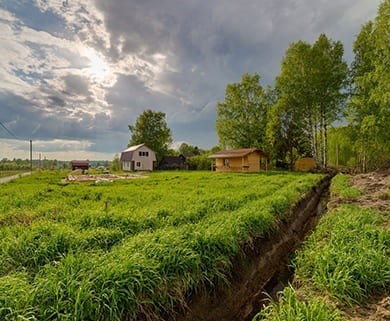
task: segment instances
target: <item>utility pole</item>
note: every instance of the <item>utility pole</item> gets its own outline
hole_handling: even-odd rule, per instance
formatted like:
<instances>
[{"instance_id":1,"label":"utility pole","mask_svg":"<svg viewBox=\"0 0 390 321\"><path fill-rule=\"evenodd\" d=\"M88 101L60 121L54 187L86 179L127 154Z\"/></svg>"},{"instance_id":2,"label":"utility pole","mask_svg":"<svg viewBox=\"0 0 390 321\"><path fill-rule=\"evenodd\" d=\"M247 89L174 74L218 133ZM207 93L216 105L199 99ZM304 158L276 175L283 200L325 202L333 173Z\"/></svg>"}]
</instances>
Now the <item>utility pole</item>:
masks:
<instances>
[{"instance_id":1,"label":"utility pole","mask_svg":"<svg viewBox=\"0 0 390 321\"><path fill-rule=\"evenodd\" d=\"M32 160L32 140L30 140L30 171L32 172L33 165Z\"/></svg>"}]
</instances>

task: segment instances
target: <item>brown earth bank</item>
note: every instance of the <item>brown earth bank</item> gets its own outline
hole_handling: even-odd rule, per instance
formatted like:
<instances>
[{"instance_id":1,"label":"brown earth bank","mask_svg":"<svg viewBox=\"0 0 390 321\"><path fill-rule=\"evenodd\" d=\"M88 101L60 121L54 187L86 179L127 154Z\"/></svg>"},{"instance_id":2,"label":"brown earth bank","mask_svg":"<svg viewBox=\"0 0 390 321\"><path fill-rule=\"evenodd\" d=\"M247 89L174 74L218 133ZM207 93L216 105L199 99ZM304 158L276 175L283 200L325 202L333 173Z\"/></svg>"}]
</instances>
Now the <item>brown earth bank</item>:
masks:
<instances>
[{"instance_id":1,"label":"brown earth bank","mask_svg":"<svg viewBox=\"0 0 390 321\"><path fill-rule=\"evenodd\" d=\"M271 238L256 237L243 246L241 255L233 261L233 271L230 285L192 295L187 302L183 312L168 320L183 321L222 321L251 320L256 313L260 310L265 303L266 299L264 292L275 293L285 287L279 280L286 279L293 274L287 268L289 260L296 249L301 245L306 234L315 226L318 219L318 214L324 209L323 195L327 194L332 175L328 175L291 209L287 219L280 222L277 230Z\"/></svg>"},{"instance_id":2,"label":"brown earth bank","mask_svg":"<svg viewBox=\"0 0 390 321\"><path fill-rule=\"evenodd\" d=\"M352 176L351 181L352 185L360 190L362 194L356 202L360 205L366 207L372 207L381 210L386 211L390 210L390 169L380 171L356 175Z\"/></svg>"},{"instance_id":3,"label":"brown earth bank","mask_svg":"<svg viewBox=\"0 0 390 321\"><path fill-rule=\"evenodd\" d=\"M375 296L371 298L362 304L351 307L346 307L343 309L346 319L352 321L361 321L365 320L372 321L386 321L390 320L390 298L389 294L379 296Z\"/></svg>"}]
</instances>

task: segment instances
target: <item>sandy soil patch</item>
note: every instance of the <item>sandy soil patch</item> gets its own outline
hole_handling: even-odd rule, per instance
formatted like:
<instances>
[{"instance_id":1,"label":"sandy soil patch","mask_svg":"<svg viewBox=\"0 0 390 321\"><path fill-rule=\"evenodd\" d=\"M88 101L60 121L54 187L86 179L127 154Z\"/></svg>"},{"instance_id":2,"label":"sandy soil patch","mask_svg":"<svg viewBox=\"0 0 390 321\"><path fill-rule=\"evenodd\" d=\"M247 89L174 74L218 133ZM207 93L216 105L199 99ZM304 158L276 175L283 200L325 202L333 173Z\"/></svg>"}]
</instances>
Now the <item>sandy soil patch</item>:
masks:
<instances>
[{"instance_id":1,"label":"sandy soil patch","mask_svg":"<svg viewBox=\"0 0 390 321\"><path fill-rule=\"evenodd\" d=\"M149 177L144 173L140 173L118 174L95 174L91 175L85 174L81 174L78 172L72 172L62 181L65 182L97 182L95 183L102 182L112 182L116 180L131 179L141 179Z\"/></svg>"}]
</instances>

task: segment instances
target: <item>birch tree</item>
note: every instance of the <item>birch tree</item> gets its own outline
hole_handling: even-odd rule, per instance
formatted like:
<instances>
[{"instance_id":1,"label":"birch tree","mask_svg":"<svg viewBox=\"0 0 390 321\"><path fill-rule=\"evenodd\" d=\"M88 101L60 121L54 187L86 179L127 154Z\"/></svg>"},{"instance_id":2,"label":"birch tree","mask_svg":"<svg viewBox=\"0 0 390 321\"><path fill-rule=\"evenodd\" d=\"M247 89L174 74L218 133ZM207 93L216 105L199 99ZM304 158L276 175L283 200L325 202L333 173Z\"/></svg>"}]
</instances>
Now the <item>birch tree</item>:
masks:
<instances>
[{"instance_id":1,"label":"birch tree","mask_svg":"<svg viewBox=\"0 0 390 321\"><path fill-rule=\"evenodd\" d=\"M295 131L299 135L305 134L311 145L311 153L319 166L327 167L327 128L340 114L344 100L346 96L342 89L346 86L348 67L343 58L343 47L340 41L335 42L329 39L322 33L313 45L300 41L289 46L283 60L280 74L276 80L276 87L279 94L279 98L293 106L289 111L296 127L301 128L301 131Z\"/></svg>"}]
</instances>

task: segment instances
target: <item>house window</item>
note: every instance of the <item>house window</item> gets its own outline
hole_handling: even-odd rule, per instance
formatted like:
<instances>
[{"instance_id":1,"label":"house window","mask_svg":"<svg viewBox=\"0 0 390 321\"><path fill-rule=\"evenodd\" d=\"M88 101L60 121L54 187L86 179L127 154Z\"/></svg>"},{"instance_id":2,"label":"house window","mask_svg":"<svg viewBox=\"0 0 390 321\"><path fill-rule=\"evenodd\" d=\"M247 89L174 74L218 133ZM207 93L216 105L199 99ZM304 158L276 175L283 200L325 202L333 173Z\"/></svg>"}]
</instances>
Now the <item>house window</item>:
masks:
<instances>
[{"instance_id":1,"label":"house window","mask_svg":"<svg viewBox=\"0 0 390 321\"><path fill-rule=\"evenodd\" d=\"M136 162L136 166L139 167L141 167L141 162Z\"/></svg>"},{"instance_id":2,"label":"house window","mask_svg":"<svg viewBox=\"0 0 390 321\"><path fill-rule=\"evenodd\" d=\"M141 157L145 156L146 157L150 156L149 155L148 151L139 151L139 156Z\"/></svg>"},{"instance_id":3,"label":"house window","mask_svg":"<svg viewBox=\"0 0 390 321\"><path fill-rule=\"evenodd\" d=\"M230 159L224 159L224 166L229 166L230 162Z\"/></svg>"}]
</instances>

